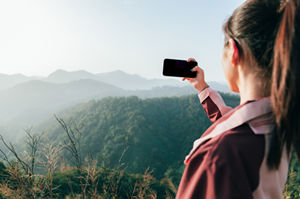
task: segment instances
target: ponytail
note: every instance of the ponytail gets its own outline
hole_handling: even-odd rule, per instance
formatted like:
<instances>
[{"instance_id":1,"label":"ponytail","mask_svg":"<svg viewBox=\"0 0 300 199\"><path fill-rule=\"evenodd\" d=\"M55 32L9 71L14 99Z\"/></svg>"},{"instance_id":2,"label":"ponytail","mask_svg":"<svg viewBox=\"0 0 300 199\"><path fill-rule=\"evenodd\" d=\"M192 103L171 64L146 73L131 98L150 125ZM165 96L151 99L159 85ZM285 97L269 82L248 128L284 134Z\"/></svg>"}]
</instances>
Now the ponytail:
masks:
<instances>
[{"instance_id":1,"label":"ponytail","mask_svg":"<svg viewBox=\"0 0 300 199\"><path fill-rule=\"evenodd\" d=\"M300 157L300 23L300 13L299 4L300 0L288 0L282 4L279 12L282 12L281 22L279 26L275 42L274 49L273 67L271 89L271 100L275 118L276 120L276 125L271 136L270 145L267 161L268 167L271 169L277 169L279 166L283 150L285 147L289 155L294 149L299 157Z\"/></svg>"}]
</instances>

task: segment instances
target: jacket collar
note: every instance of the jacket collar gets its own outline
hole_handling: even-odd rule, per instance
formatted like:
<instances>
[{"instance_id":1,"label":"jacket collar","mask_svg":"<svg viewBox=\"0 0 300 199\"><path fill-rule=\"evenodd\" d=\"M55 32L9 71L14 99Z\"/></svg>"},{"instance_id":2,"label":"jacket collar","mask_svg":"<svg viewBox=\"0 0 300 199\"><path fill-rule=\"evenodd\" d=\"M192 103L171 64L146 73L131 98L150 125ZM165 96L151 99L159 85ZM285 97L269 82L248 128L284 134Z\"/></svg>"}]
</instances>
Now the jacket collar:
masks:
<instances>
[{"instance_id":1,"label":"jacket collar","mask_svg":"<svg viewBox=\"0 0 300 199\"><path fill-rule=\"evenodd\" d=\"M216 137L229 130L239 126L245 123L249 123L250 128L252 129L255 134L268 134L273 126L274 122L272 115L272 107L270 101L270 97L266 97L259 100L253 101L248 101L238 106L227 113L218 120L206 130L202 137L201 137L194 142L193 147L190 153L186 156L185 160L185 164L187 164L189 160L192 155L199 147L203 142L214 137Z\"/></svg>"}]
</instances>

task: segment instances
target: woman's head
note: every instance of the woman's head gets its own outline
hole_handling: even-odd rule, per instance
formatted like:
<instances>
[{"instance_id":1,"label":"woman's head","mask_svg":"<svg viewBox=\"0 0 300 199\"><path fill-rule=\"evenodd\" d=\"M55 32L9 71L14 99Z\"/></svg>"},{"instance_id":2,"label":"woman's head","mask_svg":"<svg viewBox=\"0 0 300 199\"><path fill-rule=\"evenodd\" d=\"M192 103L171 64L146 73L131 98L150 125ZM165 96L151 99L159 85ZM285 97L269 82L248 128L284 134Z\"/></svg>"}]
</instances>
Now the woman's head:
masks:
<instances>
[{"instance_id":1,"label":"woman's head","mask_svg":"<svg viewBox=\"0 0 300 199\"><path fill-rule=\"evenodd\" d=\"M223 64L225 75L234 92L238 89L234 84L234 80L229 78L233 78L232 71L228 70L229 66L224 62L224 58L228 52L235 53L235 48L237 52L237 62L243 65L243 71L254 73L259 79L264 80L262 90L263 88L268 96L271 78L273 62L273 49L278 27L280 23L281 15L278 11L280 6L280 2L275 0L249 0L236 9L232 15L223 26L223 30L225 35L225 42L223 56Z\"/></svg>"},{"instance_id":2,"label":"woman's head","mask_svg":"<svg viewBox=\"0 0 300 199\"><path fill-rule=\"evenodd\" d=\"M283 146L286 145L289 151L294 140L300 138L297 134L300 130L299 119L300 103L300 93L299 89L300 79L299 73L300 61L300 45L299 41L300 33L300 18L299 0L289 0L285 1L275 0L248 0L234 11L232 15L223 26L225 37L225 41L223 57L230 52L231 62L241 64L244 71L248 71L256 75L258 81L262 81L265 84L261 87L267 95L271 95L271 99L276 120L277 126L273 133L268 161L269 168L276 168L279 164ZM225 75L231 86L235 89L234 80L234 71L228 70L230 64L223 63ZM294 141L294 146L300 155L299 144Z\"/></svg>"}]
</instances>

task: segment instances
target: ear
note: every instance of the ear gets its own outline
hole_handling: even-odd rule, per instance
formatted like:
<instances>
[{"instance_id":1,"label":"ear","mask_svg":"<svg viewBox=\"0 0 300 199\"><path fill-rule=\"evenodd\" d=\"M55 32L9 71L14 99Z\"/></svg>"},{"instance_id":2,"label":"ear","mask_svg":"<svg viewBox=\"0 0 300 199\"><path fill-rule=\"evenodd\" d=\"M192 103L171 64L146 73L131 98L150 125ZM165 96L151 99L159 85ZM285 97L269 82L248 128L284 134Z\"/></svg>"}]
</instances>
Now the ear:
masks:
<instances>
[{"instance_id":1,"label":"ear","mask_svg":"<svg viewBox=\"0 0 300 199\"><path fill-rule=\"evenodd\" d=\"M228 43L230 54L229 53L230 57L229 57L231 61L231 62L234 66L238 65L240 56L239 53L239 51L236 44L235 40L231 39L229 39Z\"/></svg>"}]
</instances>

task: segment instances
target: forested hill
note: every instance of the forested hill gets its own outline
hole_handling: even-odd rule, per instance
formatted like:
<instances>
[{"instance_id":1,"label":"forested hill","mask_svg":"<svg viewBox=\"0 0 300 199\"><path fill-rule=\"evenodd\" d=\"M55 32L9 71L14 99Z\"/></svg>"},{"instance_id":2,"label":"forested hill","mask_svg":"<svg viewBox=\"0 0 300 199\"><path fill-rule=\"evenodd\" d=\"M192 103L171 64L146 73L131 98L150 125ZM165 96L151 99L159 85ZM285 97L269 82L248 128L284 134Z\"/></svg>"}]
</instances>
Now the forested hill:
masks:
<instances>
[{"instance_id":1,"label":"forested hill","mask_svg":"<svg viewBox=\"0 0 300 199\"><path fill-rule=\"evenodd\" d=\"M178 184L182 171L184 158L190 150L194 140L200 137L203 132L207 129L210 124L196 94L191 96L144 99L133 97L108 98L79 105L63 112L57 116L63 118L69 126L74 129L78 129L81 133L81 143L82 157L91 156L98 161L99 166L112 168L116 167L123 152L125 153L121 160L126 166L126 171L133 173L143 173L148 166L153 171L153 175L159 179L166 176L172 179L175 184ZM66 138L66 134L57 121L53 121L47 124L43 124L43 130L47 131L50 139L56 142L63 142ZM227 94L222 94L226 103L230 106L236 106L239 102L238 96L234 96Z\"/></svg>"}]
</instances>

